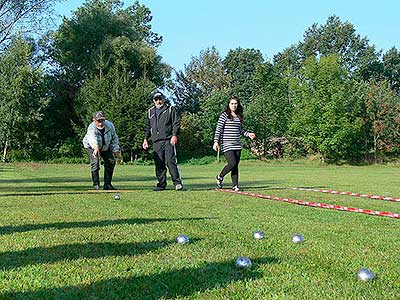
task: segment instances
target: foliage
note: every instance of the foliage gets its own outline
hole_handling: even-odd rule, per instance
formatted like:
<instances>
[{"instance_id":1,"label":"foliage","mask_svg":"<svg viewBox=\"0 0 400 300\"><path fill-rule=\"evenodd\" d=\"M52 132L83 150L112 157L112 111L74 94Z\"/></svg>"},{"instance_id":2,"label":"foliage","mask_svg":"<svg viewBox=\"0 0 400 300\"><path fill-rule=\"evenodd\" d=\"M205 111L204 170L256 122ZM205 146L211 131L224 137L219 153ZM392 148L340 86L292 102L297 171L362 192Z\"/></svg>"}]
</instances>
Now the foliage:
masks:
<instances>
[{"instance_id":1,"label":"foliage","mask_svg":"<svg viewBox=\"0 0 400 300\"><path fill-rule=\"evenodd\" d=\"M336 161L342 159L348 159L361 156L365 150L361 142L362 132L362 120L361 116L362 104L362 98L355 93L357 86L353 79L348 78L345 70L340 67L338 56L321 57L320 62L314 58L310 58L305 62L299 79L293 78L291 82L290 87L293 97L294 108L292 122L290 126L290 131L292 136L303 138L307 146L311 149L321 154L325 159Z\"/></svg>"},{"instance_id":2,"label":"foliage","mask_svg":"<svg viewBox=\"0 0 400 300\"><path fill-rule=\"evenodd\" d=\"M43 111L47 104L48 100L41 75L41 70L33 65L33 46L25 41L21 37L16 37L0 56L0 140L3 147L4 147L3 160L5 160L8 147L24 151L26 157L29 157L29 152L37 142L40 123L43 117Z\"/></svg>"}]
</instances>

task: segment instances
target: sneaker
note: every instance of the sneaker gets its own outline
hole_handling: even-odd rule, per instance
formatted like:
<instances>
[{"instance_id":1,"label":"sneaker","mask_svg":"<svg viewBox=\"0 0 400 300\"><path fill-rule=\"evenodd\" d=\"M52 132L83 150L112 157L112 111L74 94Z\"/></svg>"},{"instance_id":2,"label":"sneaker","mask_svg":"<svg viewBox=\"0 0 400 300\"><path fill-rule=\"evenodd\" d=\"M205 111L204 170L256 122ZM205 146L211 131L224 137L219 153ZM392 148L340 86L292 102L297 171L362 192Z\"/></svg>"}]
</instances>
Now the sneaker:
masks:
<instances>
[{"instance_id":1,"label":"sneaker","mask_svg":"<svg viewBox=\"0 0 400 300\"><path fill-rule=\"evenodd\" d=\"M175 189L177 191L179 191L183 189L183 185L181 184L176 184Z\"/></svg>"},{"instance_id":2,"label":"sneaker","mask_svg":"<svg viewBox=\"0 0 400 300\"><path fill-rule=\"evenodd\" d=\"M104 190L115 190L115 189L111 184L107 184L104 186Z\"/></svg>"},{"instance_id":3,"label":"sneaker","mask_svg":"<svg viewBox=\"0 0 400 300\"><path fill-rule=\"evenodd\" d=\"M165 187L156 186L154 189L154 191L158 191L156 192L162 191L166 189Z\"/></svg>"},{"instance_id":4,"label":"sneaker","mask_svg":"<svg viewBox=\"0 0 400 300\"><path fill-rule=\"evenodd\" d=\"M100 190L101 189L99 185L97 184L98 185L94 185L93 188L95 190Z\"/></svg>"},{"instance_id":5,"label":"sneaker","mask_svg":"<svg viewBox=\"0 0 400 300\"><path fill-rule=\"evenodd\" d=\"M236 185L237 186L233 186L232 189L235 193L236 192L240 191L240 188Z\"/></svg>"},{"instance_id":6,"label":"sneaker","mask_svg":"<svg viewBox=\"0 0 400 300\"><path fill-rule=\"evenodd\" d=\"M218 174L216 177L216 182L217 188L221 189L223 186L223 178L221 178Z\"/></svg>"}]
</instances>

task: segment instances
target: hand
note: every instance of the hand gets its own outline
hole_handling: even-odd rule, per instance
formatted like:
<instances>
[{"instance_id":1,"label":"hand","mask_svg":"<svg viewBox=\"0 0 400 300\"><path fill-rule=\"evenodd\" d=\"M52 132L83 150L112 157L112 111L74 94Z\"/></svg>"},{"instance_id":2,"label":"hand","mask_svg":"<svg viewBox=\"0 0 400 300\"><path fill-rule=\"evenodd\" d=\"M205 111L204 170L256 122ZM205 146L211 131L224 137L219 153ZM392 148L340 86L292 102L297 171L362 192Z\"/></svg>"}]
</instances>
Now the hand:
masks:
<instances>
[{"instance_id":1,"label":"hand","mask_svg":"<svg viewBox=\"0 0 400 300\"><path fill-rule=\"evenodd\" d=\"M170 142L172 145L176 145L178 143L178 139L177 136L172 136Z\"/></svg>"},{"instance_id":2,"label":"hand","mask_svg":"<svg viewBox=\"0 0 400 300\"><path fill-rule=\"evenodd\" d=\"M99 152L100 152L98 147L95 147L93 151L92 156L95 158L99 156Z\"/></svg>"},{"instance_id":3,"label":"hand","mask_svg":"<svg viewBox=\"0 0 400 300\"><path fill-rule=\"evenodd\" d=\"M213 149L216 151L220 150L219 149L219 145L218 142L215 142L213 145Z\"/></svg>"},{"instance_id":4,"label":"hand","mask_svg":"<svg viewBox=\"0 0 400 300\"><path fill-rule=\"evenodd\" d=\"M144 150L147 150L149 146L148 143L147 139L144 139L142 146Z\"/></svg>"},{"instance_id":5,"label":"hand","mask_svg":"<svg viewBox=\"0 0 400 300\"><path fill-rule=\"evenodd\" d=\"M255 133L249 133L250 140L251 138L252 140L256 138L256 137Z\"/></svg>"},{"instance_id":6,"label":"hand","mask_svg":"<svg viewBox=\"0 0 400 300\"><path fill-rule=\"evenodd\" d=\"M121 153L118 151L115 151L114 150L113 155L116 159L119 155Z\"/></svg>"}]
</instances>

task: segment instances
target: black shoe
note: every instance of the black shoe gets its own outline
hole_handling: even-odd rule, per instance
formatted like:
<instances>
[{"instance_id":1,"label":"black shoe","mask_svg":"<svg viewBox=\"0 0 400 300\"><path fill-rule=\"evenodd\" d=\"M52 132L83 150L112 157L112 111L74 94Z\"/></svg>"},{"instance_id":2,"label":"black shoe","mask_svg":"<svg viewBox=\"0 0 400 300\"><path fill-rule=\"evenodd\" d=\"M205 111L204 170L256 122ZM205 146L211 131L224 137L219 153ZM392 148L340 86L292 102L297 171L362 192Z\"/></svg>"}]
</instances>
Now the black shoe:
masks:
<instances>
[{"instance_id":1,"label":"black shoe","mask_svg":"<svg viewBox=\"0 0 400 300\"><path fill-rule=\"evenodd\" d=\"M216 177L216 184L218 189L222 189L223 185L223 178L221 178L218 174Z\"/></svg>"},{"instance_id":2,"label":"black shoe","mask_svg":"<svg viewBox=\"0 0 400 300\"><path fill-rule=\"evenodd\" d=\"M115 190L115 189L111 184L107 184L104 186L104 190Z\"/></svg>"},{"instance_id":3,"label":"black shoe","mask_svg":"<svg viewBox=\"0 0 400 300\"><path fill-rule=\"evenodd\" d=\"M94 185L93 188L95 190L100 190L101 189L99 185Z\"/></svg>"},{"instance_id":4,"label":"black shoe","mask_svg":"<svg viewBox=\"0 0 400 300\"><path fill-rule=\"evenodd\" d=\"M156 186L154 189L154 191L162 191L166 189L166 187L164 187Z\"/></svg>"}]
</instances>

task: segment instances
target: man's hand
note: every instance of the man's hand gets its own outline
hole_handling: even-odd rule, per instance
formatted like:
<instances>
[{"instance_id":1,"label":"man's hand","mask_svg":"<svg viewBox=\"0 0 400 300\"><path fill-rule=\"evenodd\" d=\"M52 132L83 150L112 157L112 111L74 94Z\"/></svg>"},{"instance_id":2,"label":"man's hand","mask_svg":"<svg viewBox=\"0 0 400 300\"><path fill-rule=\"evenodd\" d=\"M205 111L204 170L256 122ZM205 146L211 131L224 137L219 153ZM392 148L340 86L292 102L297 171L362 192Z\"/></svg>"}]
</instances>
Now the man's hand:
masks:
<instances>
[{"instance_id":1,"label":"man's hand","mask_svg":"<svg viewBox=\"0 0 400 300\"><path fill-rule=\"evenodd\" d=\"M100 152L99 147L95 147L93 151L92 155L94 158L98 157Z\"/></svg>"},{"instance_id":2,"label":"man's hand","mask_svg":"<svg viewBox=\"0 0 400 300\"><path fill-rule=\"evenodd\" d=\"M172 145L176 145L178 143L178 139L177 136L172 136L170 142Z\"/></svg>"},{"instance_id":3,"label":"man's hand","mask_svg":"<svg viewBox=\"0 0 400 300\"><path fill-rule=\"evenodd\" d=\"M213 145L213 149L216 151L220 150L219 149L219 145L218 142L215 142Z\"/></svg>"},{"instance_id":4,"label":"man's hand","mask_svg":"<svg viewBox=\"0 0 400 300\"><path fill-rule=\"evenodd\" d=\"M147 150L149 146L148 143L147 139L144 139L142 146L144 150Z\"/></svg>"}]
</instances>

